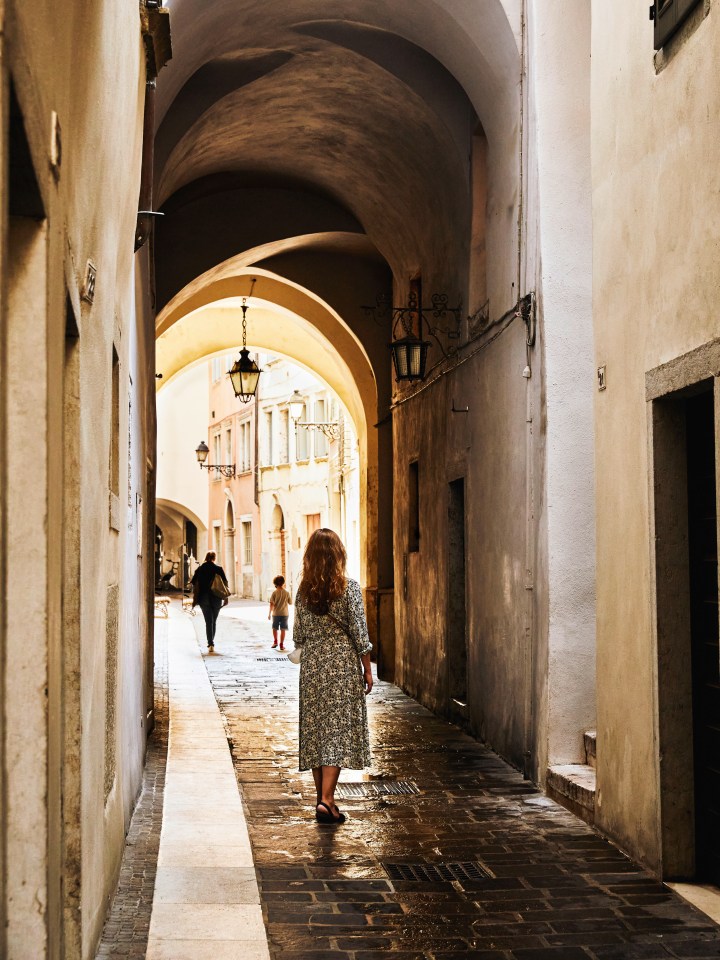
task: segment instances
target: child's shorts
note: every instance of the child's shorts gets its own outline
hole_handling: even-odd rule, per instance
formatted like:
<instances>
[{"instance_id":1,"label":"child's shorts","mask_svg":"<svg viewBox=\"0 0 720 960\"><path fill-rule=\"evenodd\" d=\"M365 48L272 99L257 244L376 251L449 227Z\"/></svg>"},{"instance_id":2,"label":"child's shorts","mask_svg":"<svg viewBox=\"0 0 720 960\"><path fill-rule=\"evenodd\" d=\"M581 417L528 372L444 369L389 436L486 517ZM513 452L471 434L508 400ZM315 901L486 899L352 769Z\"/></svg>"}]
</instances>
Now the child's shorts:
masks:
<instances>
[{"instance_id":1,"label":"child's shorts","mask_svg":"<svg viewBox=\"0 0 720 960\"><path fill-rule=\"evenodd\" d=\"M273 616L272 621L272 629L275 630L288 630L288 616Z\"/></svg>"}]
</instances>

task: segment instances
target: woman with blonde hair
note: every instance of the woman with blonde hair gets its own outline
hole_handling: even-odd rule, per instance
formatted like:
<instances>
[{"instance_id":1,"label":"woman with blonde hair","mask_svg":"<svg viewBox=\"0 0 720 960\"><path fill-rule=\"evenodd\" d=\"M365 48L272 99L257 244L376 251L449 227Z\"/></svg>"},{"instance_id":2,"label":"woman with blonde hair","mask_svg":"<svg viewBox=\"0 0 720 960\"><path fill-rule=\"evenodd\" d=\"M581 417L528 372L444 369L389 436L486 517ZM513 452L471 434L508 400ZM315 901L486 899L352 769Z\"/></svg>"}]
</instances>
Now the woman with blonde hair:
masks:
<instances>
[{"instance_id":1,"label":"woman with blonde hair","mask_svg":"<svg viewBox=\"0 0 720 960\"><path fill-rule=\"evenodd\" d=\"M302 651L300 666L299 766L301 771L312 769L316 790L316 818L319 823L339 824L346 820L335 804L335 790L341 768L362 769L370 764L369 737L365 696L372 690L373 682L369 656L372 646L369 641L361 591L357 582L345 577L346 553L340 538L332 530L321 528L312 533L305 549L302 578L297 591L293 641Z\"/></svg>"}]
</instances>

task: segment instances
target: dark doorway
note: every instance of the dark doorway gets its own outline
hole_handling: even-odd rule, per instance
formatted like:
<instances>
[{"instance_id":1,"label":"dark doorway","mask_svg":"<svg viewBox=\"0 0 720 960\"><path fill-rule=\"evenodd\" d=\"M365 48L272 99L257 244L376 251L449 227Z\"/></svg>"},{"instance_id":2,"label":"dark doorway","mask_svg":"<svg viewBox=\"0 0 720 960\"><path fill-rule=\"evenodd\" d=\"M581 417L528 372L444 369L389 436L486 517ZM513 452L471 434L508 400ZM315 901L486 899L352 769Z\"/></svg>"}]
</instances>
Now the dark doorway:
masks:
<instances>
[{"instance_id":1,"label":"dark doorway","mask_svg":"<svg viewBox=\"0 0 720 960\"><path fill-rule=\"evenodd\" d=\"M9 95L9 109L8 180L8 212L11 217L21 217L40 222L46 216L26 134L23 116L15 91L14 85L11 81Z\"/></svg>"},{"instance_id":2,"label":"dark doorway","mask_svg":"<svg viewBox=\"0 0 720 960\"><path fill-rule=\"evenodd\" d=\"M188 554L192 554L198 560L197 547L198 538L197 527L191 520L186 520L185 525L185 534L186 546Z\"/></svg>"},{"instance_id":3,"label":"dark doorway","mask_svg":"<svg viewBox=\"0 0 720 960\"><path fill-rule=\"evenodd\" d=\"M197 527L192 521L185 519L185 548L183 554L183 577L182 586L183 590L188 590L191 586L190 582L191 578L189 558L191 556L197 560Z\"/></svg>"},{"instance_id":4,"label":"dark doorway","mask_svg":"<svg viewBox=\"0 0 720 960\"><path fill-rule=\"evenodd\" d=\"M688 543L689 547L694 771L696 878L720 884L720 664L718 602L718 571L714 398L712 388L686 401L688 512Z\"/></svg>"},{"instance_id":5,"label":"dark doorway","mask_svg":"<svg viewBox=\"0 0 720 960\"><path fill-rule=\"evenodd\" d=\"M408 509L408 552L418 552L420 548L420 515L419 492L419 465L418 461L412 461L409 466Z\"/></svg>"},{"instance_id":6,"label":"dark doorway","mask_svg":"<svg viewBox=\"0 0 720 960\"><path fill-rule=\"evenodd\" d=\"M465 720L467 713L467 633L466 610L466 553L465 530L465 482L463 477L449 483L448 528L448 605L447 628L448 708L451 716Z\"/></svg>"}]
</instances>

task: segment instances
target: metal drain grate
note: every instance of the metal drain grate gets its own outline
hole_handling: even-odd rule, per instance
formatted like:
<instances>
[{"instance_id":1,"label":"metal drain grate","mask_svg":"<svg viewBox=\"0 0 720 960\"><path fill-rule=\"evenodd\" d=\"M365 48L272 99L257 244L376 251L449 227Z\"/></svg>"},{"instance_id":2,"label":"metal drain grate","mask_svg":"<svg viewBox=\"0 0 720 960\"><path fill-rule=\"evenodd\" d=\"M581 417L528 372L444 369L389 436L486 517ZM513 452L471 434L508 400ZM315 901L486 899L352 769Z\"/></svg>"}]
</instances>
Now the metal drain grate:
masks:
<instances>
[{"instance_id":1,"label":"metal drain grate","mask_svg":"<svg viewBox=\"0 0 720 960\"><path fill-rule=\"evenodd\" d=\"M347 782L341 782L337 784L336 794L343 799L356 799L389 796L416 795L420 792L417 786L409 781L364 781L355 783Z\"/></svg>"},{"instance_id":2,"label":"metal drain grate","mask_svg":"<svg viewBox=\"0 0 720 960\"><path fill-rule=\"evenodd\" d=\"M384 863L383 867L391 880L406 881L434 882L443 881L471 881L491 878L491 874L477 862L467 862L463 863L409 863Z\"/></svg>"},{"instance_id":3,"label":"metal drain grate","mask_svg":"<svg viewBox=\"0 0 720 960\"><path fill-rule=\"evenodd\" d=\"M257 662L290 662L284 657L260 657L256 658Z\"/></svg>"}]
</instances>

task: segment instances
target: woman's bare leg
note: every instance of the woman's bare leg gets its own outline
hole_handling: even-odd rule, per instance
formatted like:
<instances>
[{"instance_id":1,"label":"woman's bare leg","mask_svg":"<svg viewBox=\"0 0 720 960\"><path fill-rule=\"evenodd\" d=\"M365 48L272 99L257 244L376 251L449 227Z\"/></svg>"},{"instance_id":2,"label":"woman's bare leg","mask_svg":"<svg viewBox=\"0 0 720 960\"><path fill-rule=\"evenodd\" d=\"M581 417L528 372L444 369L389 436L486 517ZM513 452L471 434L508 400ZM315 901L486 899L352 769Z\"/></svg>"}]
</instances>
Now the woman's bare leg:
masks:
<instances>
[{"instance_id":1,"label":"woman's bare leg","mask_svg":"<svg viewBox=\"0 0 720 960\"><path fill-rule=\"evenodd\" d=\"M334 795L341 768L336 766L324 766L321 768L322 778L322 792L321 799L334 813L338 812L335 803Z\"/></svg>"},{"instance_id":2,"label":"woman's bare leg","mask_svg":"<svg viewBox=\"0 0 720 960\"><path fill-rule=\"evenodd\" d=\"M322 798L322 767L318 767L312 769L313 778L315 783L316 791L316 801L319 802Z\"/></svg>"}]
</instances>

